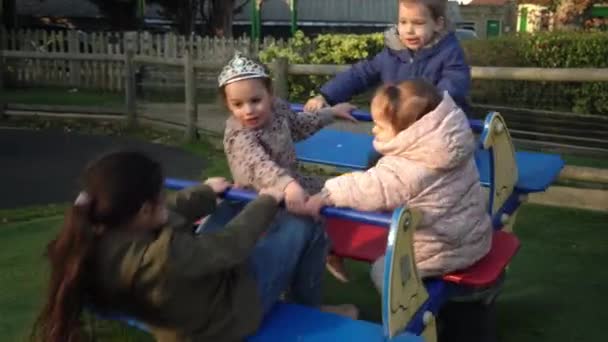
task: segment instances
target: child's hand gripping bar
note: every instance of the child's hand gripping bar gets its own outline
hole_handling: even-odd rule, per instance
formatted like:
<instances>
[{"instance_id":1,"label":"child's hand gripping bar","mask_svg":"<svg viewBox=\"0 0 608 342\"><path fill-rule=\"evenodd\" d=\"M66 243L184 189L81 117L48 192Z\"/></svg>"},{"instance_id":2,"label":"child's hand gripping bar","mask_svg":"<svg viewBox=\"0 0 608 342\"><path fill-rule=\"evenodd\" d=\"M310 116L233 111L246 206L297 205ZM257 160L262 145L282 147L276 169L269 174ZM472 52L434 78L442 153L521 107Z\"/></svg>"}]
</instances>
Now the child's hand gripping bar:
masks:
<instances>
[{"instance_id":1,"label":"child's hand gripping bar","mask_svg":"<svg viewBox=\"0 0 608 342\"><path fill-rule=\"evenodd\" d=\"M323 207L321 211L322 216L344 219L369 224L387 228L390 227L391 221L391 213L367 212L363 212L346 208ZM249 202L253 200L257 197L257 193L250 191L239 189L231 188L221 195L224 199ZM166 178L165 183L165 187L172 190L178 190L199 184L199 182L169 178Z\"/></svg>"},{"instance_id":2,"label":"child's hand gripping bar","mask_svg":"<svg viewBox=\"0 0 608 342\"><path fill-rule=\"evenodd\" d=\"M360 121L366 121L370 122L372 119L370 113L362 110L353 110L351 114L353 117ZM479 133L483 131L483 121L481 120L469 119L470 127L474 132ZM300 104L291 103L291 110L295 112L303 112L304 105Z\"/></svg>"}]
</instances>

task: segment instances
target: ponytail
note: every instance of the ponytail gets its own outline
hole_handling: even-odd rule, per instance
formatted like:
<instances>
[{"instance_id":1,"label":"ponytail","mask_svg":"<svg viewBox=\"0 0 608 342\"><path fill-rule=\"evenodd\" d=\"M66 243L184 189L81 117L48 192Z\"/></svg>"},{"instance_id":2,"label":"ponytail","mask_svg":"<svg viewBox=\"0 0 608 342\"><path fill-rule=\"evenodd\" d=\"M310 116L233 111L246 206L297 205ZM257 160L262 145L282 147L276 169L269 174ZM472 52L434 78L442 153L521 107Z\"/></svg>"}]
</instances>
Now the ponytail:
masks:
<instances>
[{"instance_id":1,"label":"ponytail","mask_svg":"<svg viewBox=\"0 0 608 342\"><path fill-rule=\"evenodd\" d=\"M80 317L83 309L85 294L85 278L86 264L93 245L94 236L90 221L91 201L81 199L82 192L76 203L67 210L63 228L57 237L48 244L46 253L51 265L50 284L45 305L35 324L32 334L32 339L47 342L78 342L84 339Z\"/></svg>"},{"instance_id":2,"label":"ponytail","mask_svg":"<svg viewBox=\"0 0 608 342\"><path fill-rule=\"evenodd\" d=\"M64 226L56 238L48 244L46 254L50 262L50 271L49 289L46 302L34 326L31 338L45 342L77 342L85 339L80 318L86 299L95 295L93 280L100 275L95 273L93 260L95 245L103 231L97 229L119 229L131 220L146 202L159 200L163 183L162 169L159 163L139 152L120 151L105 155L91 163L85 170L83 177L83 187L87 191L81 193L65 215Z\"/></svg>"}]
</instances>

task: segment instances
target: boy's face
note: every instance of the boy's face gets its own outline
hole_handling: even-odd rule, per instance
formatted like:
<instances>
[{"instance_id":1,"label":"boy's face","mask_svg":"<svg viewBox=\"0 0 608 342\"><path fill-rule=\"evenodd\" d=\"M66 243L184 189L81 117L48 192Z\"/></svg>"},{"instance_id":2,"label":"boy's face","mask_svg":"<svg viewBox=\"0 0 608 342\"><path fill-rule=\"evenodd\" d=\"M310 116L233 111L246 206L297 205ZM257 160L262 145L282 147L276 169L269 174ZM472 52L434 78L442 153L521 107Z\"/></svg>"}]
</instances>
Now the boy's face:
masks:
<instances>
[{"instance_id":1,"label":"boy's face","mask_svg":"<svg viewBox=\"0 0 608 342\"><path fill-rule=\"evenodd\" d=\"M272 96L266 88L262 80L258 79L246 79L226 85L225 90L226 105L231 112L244 127L255 128L259 127L265 124L271 116L272 104Z\"/></svg>"},{"instance_id":2,"label":"boy's face","mask_svg":"<svg viewBox=\"0 0 608 342\"><path fill-rule=\"evenodd\" d=\"M444 19L439 17L437 21L433 19L429 10L426 6L418 2L414 3L405 3L399 2L399 8L398 31L400 40L408 49L416 51L430 43L436 33L444 29Z\"/></svg>"}]
</instances>

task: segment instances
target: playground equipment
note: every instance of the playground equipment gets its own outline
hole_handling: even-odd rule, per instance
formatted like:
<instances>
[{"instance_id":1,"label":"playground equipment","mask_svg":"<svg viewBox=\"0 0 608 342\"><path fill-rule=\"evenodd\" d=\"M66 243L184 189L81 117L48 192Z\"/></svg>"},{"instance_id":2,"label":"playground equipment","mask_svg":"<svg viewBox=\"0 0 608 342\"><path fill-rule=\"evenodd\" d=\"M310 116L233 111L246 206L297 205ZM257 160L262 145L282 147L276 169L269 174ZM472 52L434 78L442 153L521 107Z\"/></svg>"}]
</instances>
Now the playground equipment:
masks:
<instances>
[{"instance_id":1,"label":"playground equipment","mask_svg":"<svg viewBox=\"0 0 608 342\"><path fill-rule=\"evenodd\" d=\"M305 307L291 304L278 304L267 316L257 334L247 340L252 341L324 341L335 340L368 341L437 341L435 319L440 309L454 294L491 292L485 300L490 303L494 301L503 271L519 248L518 238L510 231L518 208L526 199L527 193L543 191L554 181L564 164L560 156L530 152L515 152L506 124L499 113L488 113L484 122L471 120L471 128L481 136L475 157L482 183L488 190L488 209L495 231L490 252L478 262L467 269L437 278L420 280L415 266L412 240L420 215L415 209L402 207L390 213L361 212L349 209L324 207L321 213L328 218L327 228L336 254L357 260L372 261L385 253L385 278L382 299L382 324L344 318ZM325 129L296 146L299 160L352 169L366 169L368 155L373 152L372 139L369 135ZM251 201L257 194L247 191L232 189L223 194L228 200ZM196 183L191 181L166 179L166 188L178 190ZM104 318L118 319L146 331L145 325L131 318L112 314ZM369 114L357 110L354 115L360 120L370 120ZM294 105L295 110L302 108Z\"/></svg>"}]
</instances>

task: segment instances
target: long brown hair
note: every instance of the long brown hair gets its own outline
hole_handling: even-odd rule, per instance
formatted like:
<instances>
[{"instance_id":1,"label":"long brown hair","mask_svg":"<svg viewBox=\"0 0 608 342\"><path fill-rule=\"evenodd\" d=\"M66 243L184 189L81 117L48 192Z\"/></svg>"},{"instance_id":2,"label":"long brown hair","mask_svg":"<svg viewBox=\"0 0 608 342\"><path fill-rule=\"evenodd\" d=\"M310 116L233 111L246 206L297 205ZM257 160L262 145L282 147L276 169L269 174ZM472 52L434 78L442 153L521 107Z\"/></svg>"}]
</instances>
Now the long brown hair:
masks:
<instances>
[{"instance_id":1,"label":"long brown hair","mask_svg":"<svg viewBox=\"0 0 608 342\"><path fill-rule=\"evenodd\" d=\"M90 260L97 240L105 230L124 226L132 220L145 202L158 200L162 191L163 177L160 164L139 152L121 151L105 155L90 164L83 173L83 193L86 194L66 211L63 227L56 238L47 245L46 255L50 262L51 270L47 300L35 324L32 334L32 339L48 342L75 342L83 340L85 336L81 328L81 314L88 295L87 290L95 271L91 266Z\"/></svg>"}]
</instances>

